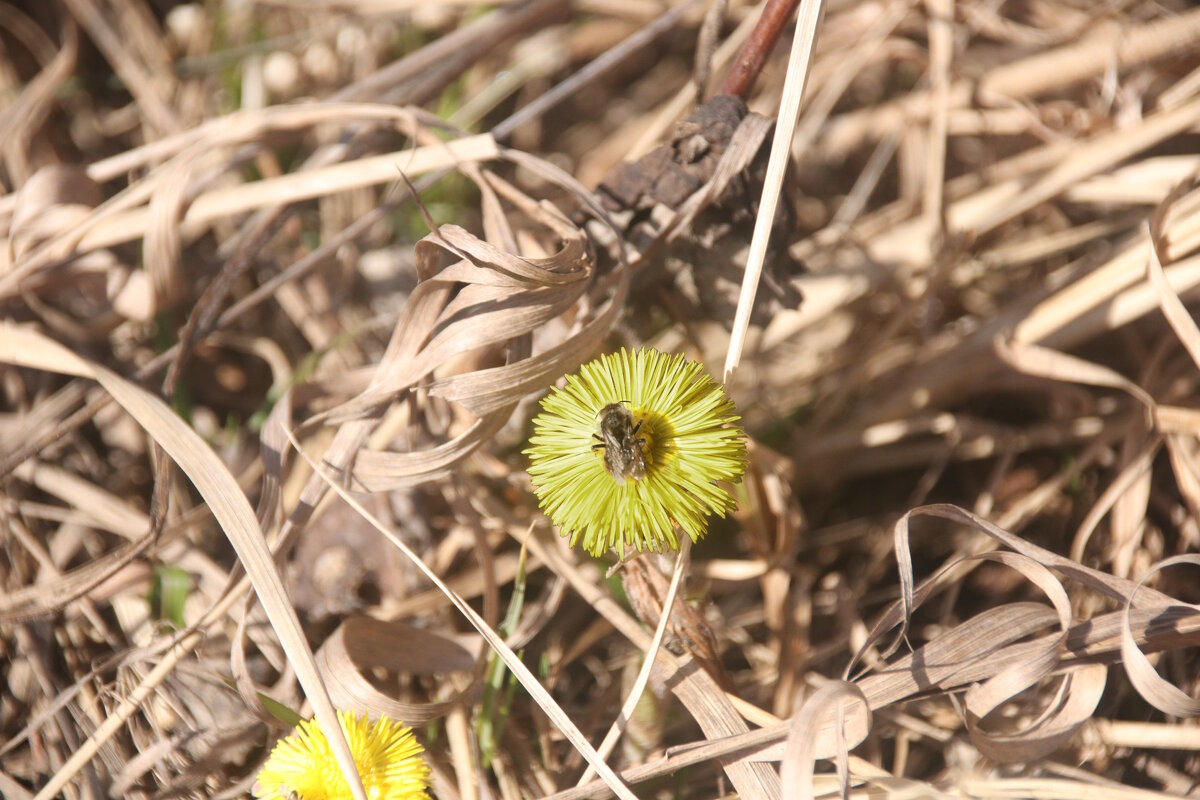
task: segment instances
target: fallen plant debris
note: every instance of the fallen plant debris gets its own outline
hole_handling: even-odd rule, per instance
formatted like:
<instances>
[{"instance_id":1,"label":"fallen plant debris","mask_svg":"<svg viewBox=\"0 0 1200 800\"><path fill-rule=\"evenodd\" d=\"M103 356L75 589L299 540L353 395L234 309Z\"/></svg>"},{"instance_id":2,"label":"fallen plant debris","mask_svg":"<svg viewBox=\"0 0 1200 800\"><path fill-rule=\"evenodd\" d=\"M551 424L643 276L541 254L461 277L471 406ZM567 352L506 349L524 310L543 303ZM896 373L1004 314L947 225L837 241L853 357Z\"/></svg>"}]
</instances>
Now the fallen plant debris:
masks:
<instances>
[{"instance_id":1,"label":"fallen plant debris","mask_svg":"<svg viewBox=\"0 0 1200 800\"><path fill-rule=\"evenodd\" d=\"M344 796L365 796L352 764L382 716L411 726L436 798L800 797L849 791L923 796L1182 797L1198 795L1200 563L1200 11L1186 3L872 1L847 4L524 0L505 4L261 4L70 0L0 12L0 499L0 794L6 797L244 797L298 719L329 733L320 768L347 776ZM672 506L678 555L643 554L620 565L605 543L572 550L538 506L535 416L584 364L623 351L683 356L735 406L745 432L744 475L700 539ZM802 65L786 53L797 29L813 53L785 169L773 173L767 153L785 83ZM578 419L579 461L636 490L649 469L605 460L601 420ZM738 320L749 320L737 367L718 385ZM762 202L767 175L783 175L781 203ZM743 305L746 270L761 283L753 309ZM761 254L751 245L756 225L774 224ZM259 791L312 794L286 781Z\"/></svg>"}]
</instances>

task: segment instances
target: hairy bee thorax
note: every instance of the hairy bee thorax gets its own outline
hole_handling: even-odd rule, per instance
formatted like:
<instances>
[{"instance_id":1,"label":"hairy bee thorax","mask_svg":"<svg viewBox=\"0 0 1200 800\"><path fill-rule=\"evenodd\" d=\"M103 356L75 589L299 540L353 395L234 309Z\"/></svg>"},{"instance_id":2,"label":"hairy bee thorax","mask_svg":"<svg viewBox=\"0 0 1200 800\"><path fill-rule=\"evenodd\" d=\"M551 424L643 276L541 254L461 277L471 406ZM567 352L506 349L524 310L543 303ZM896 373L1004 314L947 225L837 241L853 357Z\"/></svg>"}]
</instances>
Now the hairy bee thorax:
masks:
<instances>
[{"instance_id":1,"label":"hairy bee thorax","mask_svg":"<svg viewBox=\"0 0 1200 800\"><path fill-rule=\"evenodd\" d=\"M598 441L592 445L592 450L603 450L604 467L618 484L623 484L627 479L640 480L645 477L647 462L647 438L642 430L643 420L637 420L631 410L622 402L606 404L598 413L598 433L592 435Z\"/></svg>"}]
</instances>

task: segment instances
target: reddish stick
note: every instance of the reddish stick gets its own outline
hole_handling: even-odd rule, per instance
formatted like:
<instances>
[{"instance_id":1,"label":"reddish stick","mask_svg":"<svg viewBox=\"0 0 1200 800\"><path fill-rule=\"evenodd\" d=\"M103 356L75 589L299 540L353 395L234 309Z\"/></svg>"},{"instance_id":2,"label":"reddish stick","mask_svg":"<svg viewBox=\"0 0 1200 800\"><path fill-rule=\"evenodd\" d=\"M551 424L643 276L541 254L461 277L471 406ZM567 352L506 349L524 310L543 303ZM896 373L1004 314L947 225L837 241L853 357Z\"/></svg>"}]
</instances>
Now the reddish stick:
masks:
<instances>
[{"instance_id":1,"label":"reddish stick","mask_svg":"<svg viewBox=\"0 0 1200 800\"><path fill-rule=\"evenodd\" d=\"M721 93L736 95L744 98L748 96L768 56L778 40L783 28L792 17L800 0L767 0L761 16L750 36L739 51L721 87Z\"/></svg>"}]
</instances>

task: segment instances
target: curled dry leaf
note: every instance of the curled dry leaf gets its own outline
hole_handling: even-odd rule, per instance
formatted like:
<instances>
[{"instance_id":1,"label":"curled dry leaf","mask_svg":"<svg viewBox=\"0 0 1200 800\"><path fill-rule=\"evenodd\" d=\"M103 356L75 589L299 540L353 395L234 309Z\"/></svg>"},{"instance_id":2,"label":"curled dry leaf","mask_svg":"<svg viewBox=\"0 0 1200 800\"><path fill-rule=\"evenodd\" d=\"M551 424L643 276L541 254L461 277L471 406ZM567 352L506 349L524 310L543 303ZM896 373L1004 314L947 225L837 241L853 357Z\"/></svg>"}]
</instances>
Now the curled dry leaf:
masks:
<instances>
[{"instance_id":1,"label":"curled dry leaf","mask_svg":"<svg viewBox=\"0 0 1200 800\"><path fill-rule=\"evenodd\" d=\"M1131 672L1131 681L1150 703L1162 702L1176 714L1194 713L1194 702L1158 677L1140 653L1132 658L1124 651L1138 643L1164 647L1163 632L1152 634L1145 622L1159 618L1175 641L1200 642L1200 610L1136 583L1092 569L1027 542L962 509L942 504L914 509L896 524L896 545L907 552L909 518L932 515L975 528L1015 551L981 555L1018 570L1046 593L1053 607L1038 603L1014 603L990 609L937 636L913 652L853 680L873 710L919 694L967 689L964 699L968 732L977 749L992 758L1001 761L1028 760L1063 745L1091 718L1105 688L1107 669L1102 665L1079 660L1079 656L1122 653ZM845 673L849 677L860 659L898 625L901 633L884 653L893 652L902 641L912 611L947 582L954 564L918 586L913 585L907 553L899 552L903 597L881 616ZM1061 681L1056 696L1019 731L989 732L979 725L987 715L1006 704L1015 702L1027 688L1052 676ZM1124 603L1127 611L1076 622L1068 593L1059 577ZM815 758L832 758L835 749L814 749ZM1159 568L1184 561L1195 563L1194 556L1165 560ZM1045 635L1046 626L1057 623L1059 633ZM1165 615L1182 616L1168 624Z\"/></svg>"},{"instance_id":2,"label":"curled dry leaf","mask_svg":"<svg viewBox=\"0 0 1200 800\"><path fill-rule=\"evenodd\" d=\"M1159 676L1137 645L1131 627L1131 610L1133 606L1133 594L1127 600L1122 616L1121 637L1121 653L1125 669L1132 685L1146 701L1164 713L1172 716L1193 717L1200 716L1200 699L1190 697L1174 685ZM1159 563L1138 581L1138 588L1155 573L1167 567L1181 565L1200 566L1200 556L1190 554L1171 557ZM1200 611L1196 606L1182 603L1194 611Z\"/></svg>"},{"instance_id":3,"label":"curled dry leaf","mask_svg":"<svg viewBox=\"0 0 1200 800\"><path fill-rule=\"evenodd\" d=\"M89 177L84 168L68 165L54 165L43 168L32 175L20 189L10 223L9 237L14 257L19 259L62 229L75 226L91 212L104 198L99 185Z\"/></svg>"},{"instance_id":4,"label":"curled dry leaf","mask_svg":"<svg viewBox=\"0 0 1200 800\"><path fill-rule=\"evenodd\" d=\"M474 636L470 649L461 642L462 637L451 637L397 620L385 621L355 615L345 619L315 655L335 706L374 716L382 714L415 725L445 716L475 688L472 680L451 696L435 702L420 703L397 700L392 692L381 692L368 676L381 669L393 674L441 676L456 672L477 673L483 668L481 640Z\"/></svg>"},{"instance_id":5,"label":"curled dry leaf","mask_svg":"<svg viewBox=\"0 0 1200 800\"><path fill-rule=\"evenodd\" d=\"M339 470L352 458L354 486L369 491L384 491L427 481L443 475L496 433L507 422L517 401L574 368L596 351L615 320L627 290L627 276L623 269L609 296L598 298L599 310L553 347L502 366L439 378L428 384L429 393L460 404L477 417L467 429L450 440L429 448L402 453L361 449L352 444L364 435L367 428L343 425L376 417L386 405L400 399L458 356L485 348L497 351L524 338L580 303L594 286L595 266L586 235L553 209L531 203L532 222L558 243L551 256L529 257L503 250L454 225L442 226L417 244L418 273L423 276L402 311L392 339L366 390L319 418L325 422L343 424L342 431L325 459Z\"/></svg>"},{"instance_id":6,"label":"curled dry leaf","mask_svg":"<svg viewBox=\"0 0 1200 800\"><path fill-rule=\"evenodd\" d=\"M835 753L839 780L844 795L848 790L847 753L865 739L870 730L872 720L867 700L858 686L847 681L831 681L806 698L791 720L781 761L781 774L785 800L808 800L814 796L813 789L814 767L819 753Z\"/></svg>"}]
</instances>

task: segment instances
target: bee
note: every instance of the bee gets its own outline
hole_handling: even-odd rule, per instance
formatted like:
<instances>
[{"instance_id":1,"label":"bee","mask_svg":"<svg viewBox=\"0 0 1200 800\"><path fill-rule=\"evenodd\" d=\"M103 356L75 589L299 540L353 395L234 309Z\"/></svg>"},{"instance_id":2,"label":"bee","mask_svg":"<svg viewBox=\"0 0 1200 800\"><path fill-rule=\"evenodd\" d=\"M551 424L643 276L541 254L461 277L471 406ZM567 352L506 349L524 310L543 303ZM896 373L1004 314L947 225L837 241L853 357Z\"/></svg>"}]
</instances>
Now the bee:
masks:
<instances>
[{"instance_id":1,"label":"bee","mask_svg":"<svg viewBox=\"0 0 1200 800\"><path fill-rule=\"evenodd\" d=\"M592 450L604 450L604 466L618 484L623 484L626 479L641 480L646 475L646 437L638 435L643 420L635 420L633 414L626 406L619 402L606 405L598 413L599 433L591 436L598 441L592 445Z\"/></svg>"}]
</instances>

